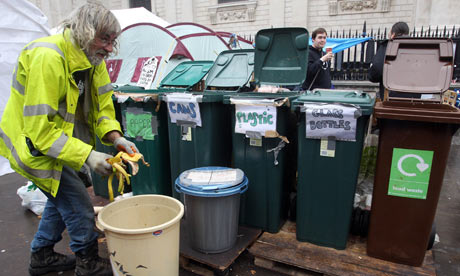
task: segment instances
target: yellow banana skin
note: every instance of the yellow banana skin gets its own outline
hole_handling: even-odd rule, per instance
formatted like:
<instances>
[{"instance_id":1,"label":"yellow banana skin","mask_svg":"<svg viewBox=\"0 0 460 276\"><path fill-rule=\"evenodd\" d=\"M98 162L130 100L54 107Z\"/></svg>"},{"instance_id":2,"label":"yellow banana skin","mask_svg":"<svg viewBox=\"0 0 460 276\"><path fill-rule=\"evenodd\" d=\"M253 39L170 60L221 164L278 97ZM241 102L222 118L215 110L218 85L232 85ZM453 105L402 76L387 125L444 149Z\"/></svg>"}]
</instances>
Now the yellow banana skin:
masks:
<instances>
[{"instance_id":1,"label":"yellow banana skin","mask_svg":"<svg viewBox=\"0 0 460 276\"><path fill-rule=\"evenodd\" d=\"M120 152L115 156L106 160L112 166L113 172L108 179L108 184L109 200L112 201L114 200L113 189L112 182L115 175L118 179L119 183L118 188L118 193L123 194L124 183L126 179L127 185L130 185L130 175L125 171L126 165L122 162L127 162L132 166L133 170L133 175L137 174L138 170L138 166L137 162L141 159L145 166L150 166L144 159L143 155L139 153L136 153L131 156L124 152Z\"/></svg>"}]
</instances>

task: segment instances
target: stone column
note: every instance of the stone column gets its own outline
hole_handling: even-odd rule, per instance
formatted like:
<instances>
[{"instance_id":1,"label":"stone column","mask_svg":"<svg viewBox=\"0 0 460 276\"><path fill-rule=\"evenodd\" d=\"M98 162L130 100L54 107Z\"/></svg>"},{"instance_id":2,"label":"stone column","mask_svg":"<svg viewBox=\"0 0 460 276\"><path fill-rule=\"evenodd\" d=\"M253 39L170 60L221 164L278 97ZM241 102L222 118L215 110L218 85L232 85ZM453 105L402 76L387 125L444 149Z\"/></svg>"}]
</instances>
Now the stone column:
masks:
<instances>
[{"instance_id":1,"label":"stone column","mask_svg":"<svg viewBox=\"0 0 460 276\"><path fill-rule=\"evenodd\" d=\"M414 25L417 27L426 26L430 25L431 10L432 2L431 0L416 0L415 14ZM441 16L444 16L448 13L445 13ZM435 4L438 5L438 3Z\"/></svg>"},{"instance_id":2,"label":"stone column","mask_svg":"<svg viewBox=\"0 0 460 276\"><path fill-rule=\"evenodd\" d=\"M284 27L285 27L285 1L270 1L269 4L270 5L269 10L269 24L275 28Z\"/></svg>"},{"instance_id":3,"label":"stone column","mask_svg":"<svg viewBox=\"0 0 460 276\"><path fill-rule=\"evenodd\" d=\"M181 13L180 17L182 22L194 22L194 0L179 0L181 7Z\"/></svg>"},{"instance_id":4,"label":"stone column","mask_svg":"<svg viewBox=\"0 0 460 276\"><path fill-rule=\"evenodd\" d=\"M164 19L172 24L177 23L177 16L176 9L177 7L176 2L178 0L163 0L166 8L165 11L165 17Z\"/></svg>"},{"instance_id":5,"label":"stone column","mask_svg":"<svg viewBox=\"0 0 460 276\"><path fill-rule=\"evenodd\" d=\"M307 28L308 20L307 22L308 12L308 0L292 0L292 13L293 17L291 21L293 26L296 27L303 27Z\"/></svg>"}]
</instances>

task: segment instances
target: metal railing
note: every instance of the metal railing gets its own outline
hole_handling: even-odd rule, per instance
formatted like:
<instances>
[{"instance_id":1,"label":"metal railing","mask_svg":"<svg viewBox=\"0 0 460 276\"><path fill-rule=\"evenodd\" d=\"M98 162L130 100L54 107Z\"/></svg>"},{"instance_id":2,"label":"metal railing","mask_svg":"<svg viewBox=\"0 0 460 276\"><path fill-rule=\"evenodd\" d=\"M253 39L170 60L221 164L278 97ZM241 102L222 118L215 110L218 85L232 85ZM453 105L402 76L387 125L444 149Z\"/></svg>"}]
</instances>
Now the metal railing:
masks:
<instances>
[{"instance_id":1,"label":"metal railing","mask_svg":"<svg viewBox=\"0 0 460 276\"><path fill-rule=\"evenodd\" d=\"M330 31L330 37L335 38L349 38L372 37L372 39L354 46L343 51L335 54L334 60L331 70L331 78L334 80L359 80L357 81L367 80L367 73L372 59L380 45L387 40L388 32L386 28L375 31L366 32L366 22L364 21L363 30L360 34L357 30L353 32L351 30L339 32L340 31ZM428 38L449 38L453 40L456 45L460 40L460 30L454 26L449 29L446 25L442 28L437 27L435 28L430 27L426 28L422 27L418 29L414 27L409 36L413 37ZM460 51L456 51L454 55L454 62L455 66L453 80L460 79Z\"/></svg>"},{"instance_id":2,"label":"metal railing","mask_svg":"<svg viewBox=\"0 0 460 276\"><path fill-rule=\"evenodd\" d=\"M354 30L331 31L327 34L332 38L352 38L371 37L372 39L354 46L335 54L331 68L331 76L332 80L344 80L363 81L368 79L367 73L372 59L380 45L387 40L389 30L378 28L375 32L372 28L369 33L366 30L366 22L364 22L362 31ZM422 26L421 28L413 28L409 35L412 37L419 37L448 38L452 39L455 45L460 45L460 28L455 26L449 27L445 26L441 28L437 26L435 28L430 26L427 28ZM460 81L460 51L457 51L454 45L455 52L454 55L454 71L453 80ZM243 35L242 37L250 41L254 40L253 35Z\"/></svg>"}]
</instances>

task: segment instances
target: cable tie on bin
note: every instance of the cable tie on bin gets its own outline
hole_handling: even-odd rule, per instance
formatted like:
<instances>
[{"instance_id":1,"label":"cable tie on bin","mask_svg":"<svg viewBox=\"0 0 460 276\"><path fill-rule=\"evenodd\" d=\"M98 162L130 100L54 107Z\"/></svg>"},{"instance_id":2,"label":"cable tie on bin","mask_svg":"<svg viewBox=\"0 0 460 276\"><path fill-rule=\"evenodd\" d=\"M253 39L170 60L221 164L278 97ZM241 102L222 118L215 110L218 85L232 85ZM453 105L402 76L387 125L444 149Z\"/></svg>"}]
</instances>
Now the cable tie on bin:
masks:
<instances>
[{"instance_id":1,"label":"cable tie on bin","mask_svg":"<svg viewBox=\"0 0 460 276\"><path fill-rule=\"evenodd\" d=\"M277 159L279 152L285 147L286 143L283 139L280 138L281 140L277 146L277 147L267 150L267 153L272 152L274 152L274 164L275 166L279 164L278 160Z\"/></svg>"}]
</instances>

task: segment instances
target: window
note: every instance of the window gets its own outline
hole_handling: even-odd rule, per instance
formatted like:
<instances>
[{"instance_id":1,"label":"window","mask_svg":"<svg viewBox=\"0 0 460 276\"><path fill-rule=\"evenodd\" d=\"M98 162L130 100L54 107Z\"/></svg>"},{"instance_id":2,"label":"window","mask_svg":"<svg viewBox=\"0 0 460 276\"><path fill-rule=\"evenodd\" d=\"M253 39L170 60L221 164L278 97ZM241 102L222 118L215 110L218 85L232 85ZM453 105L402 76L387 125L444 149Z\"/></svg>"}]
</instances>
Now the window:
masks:
<instances>
[{"instance_id":1,"label":"window","mask_svg":"<svg viewBox=\"0 0 460 276\"><path fill-rule=\"evenodd\" d=\"M151 11L151 0L129 0L130 8L143 7L148 10Z\"/></svg>"},{"instance_id":2,"label":"window","mask_svg":"<svg viewBox=\"0 0 460 276\"><path fill-rule=\"evenodd\" d=\"M233 2L244 1L246 0L218 0L218 4L228 3Z\"/></svg>"}]
</instances>

